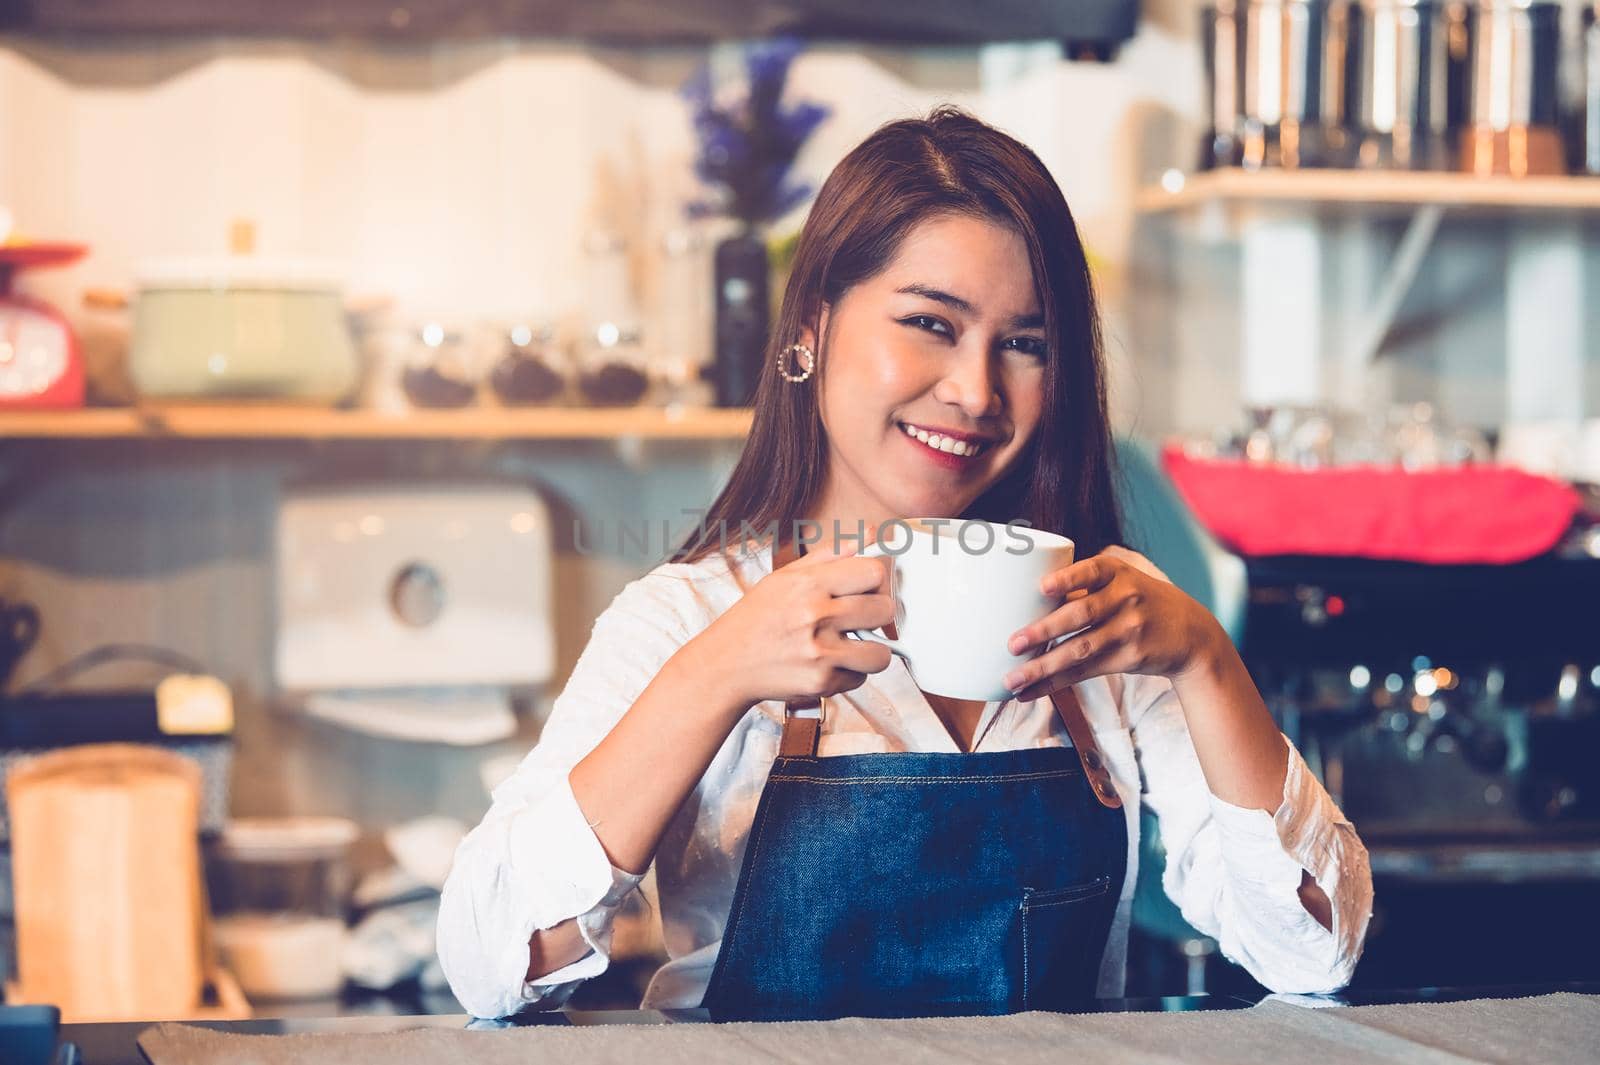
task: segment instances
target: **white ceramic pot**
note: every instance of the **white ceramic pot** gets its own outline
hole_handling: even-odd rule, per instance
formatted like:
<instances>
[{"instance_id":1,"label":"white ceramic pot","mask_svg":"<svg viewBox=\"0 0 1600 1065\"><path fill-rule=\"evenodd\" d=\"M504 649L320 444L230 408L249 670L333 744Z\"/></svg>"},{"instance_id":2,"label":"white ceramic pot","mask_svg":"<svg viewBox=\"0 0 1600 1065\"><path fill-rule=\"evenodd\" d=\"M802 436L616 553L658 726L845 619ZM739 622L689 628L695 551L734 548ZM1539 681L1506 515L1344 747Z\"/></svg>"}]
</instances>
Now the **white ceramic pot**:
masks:
<instances>
[{"instance_id":1,"label":"white ceramic pot","mask_svg":"<svg viewBox=\"0 0 1600 1065\"><path fill-rule=\"evenodd\" d=\"M269 399L331 404L347 396L357 383L358 364L343 305L341 280L333 270L319 263L235 256L222 258L162 260L139 268L129 368L141 395L159 398Z\"/></svg>"}]
</instances>

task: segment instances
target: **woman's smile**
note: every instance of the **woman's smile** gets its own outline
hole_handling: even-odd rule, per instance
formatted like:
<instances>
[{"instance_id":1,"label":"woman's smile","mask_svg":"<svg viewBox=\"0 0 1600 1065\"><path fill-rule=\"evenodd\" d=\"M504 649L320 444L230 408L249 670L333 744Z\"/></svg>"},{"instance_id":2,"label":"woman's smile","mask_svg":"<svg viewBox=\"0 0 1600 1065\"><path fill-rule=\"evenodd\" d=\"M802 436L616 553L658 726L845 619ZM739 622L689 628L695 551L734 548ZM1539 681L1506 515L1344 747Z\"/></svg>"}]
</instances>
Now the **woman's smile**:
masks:
<instances>
[{"instance_id":1,"label":"woman's smile","mask_svg":"<svg viewBox=\"0 0 1600 1065\"><path fill-rule=\"evenodd\" d=\"M907 422L897 422L900 433L919 456L943 470L967 471L976 470L982 465L980 459L988 447L988 443L972 442L956 438L953 434L934 432Z\"/></svg>"}]
</instances>

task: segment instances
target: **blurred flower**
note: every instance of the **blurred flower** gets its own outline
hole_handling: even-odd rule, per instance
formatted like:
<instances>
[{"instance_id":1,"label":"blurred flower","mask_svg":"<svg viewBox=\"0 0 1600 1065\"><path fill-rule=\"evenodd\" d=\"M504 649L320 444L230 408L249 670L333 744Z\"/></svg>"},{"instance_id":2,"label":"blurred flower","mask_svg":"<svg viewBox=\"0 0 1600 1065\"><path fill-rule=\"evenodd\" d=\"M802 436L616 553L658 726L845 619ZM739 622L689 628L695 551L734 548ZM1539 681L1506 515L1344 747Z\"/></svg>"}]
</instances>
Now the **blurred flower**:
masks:
<instances>
[{"instance_id":1,"label":"blurred flower","mask_svg":"<svg viewBox=\"0 0 1600 1065\"><path fill-rule=\"evenodd\" d=\"M701 65L681 90L691 107L699 149L694 168L702 181L717 188L716 199L691 203L690 215L725 214L739 219L751 227L777 219L811 195L812 186L791 179L789 173L801 145L829 114L829 109L810 100L786 106L782 99L790 67L801 47L797 39L785 38L748 45L744 53L745 93L731 97L717 91L709 62Z\"/></svg>"}]
</instances>

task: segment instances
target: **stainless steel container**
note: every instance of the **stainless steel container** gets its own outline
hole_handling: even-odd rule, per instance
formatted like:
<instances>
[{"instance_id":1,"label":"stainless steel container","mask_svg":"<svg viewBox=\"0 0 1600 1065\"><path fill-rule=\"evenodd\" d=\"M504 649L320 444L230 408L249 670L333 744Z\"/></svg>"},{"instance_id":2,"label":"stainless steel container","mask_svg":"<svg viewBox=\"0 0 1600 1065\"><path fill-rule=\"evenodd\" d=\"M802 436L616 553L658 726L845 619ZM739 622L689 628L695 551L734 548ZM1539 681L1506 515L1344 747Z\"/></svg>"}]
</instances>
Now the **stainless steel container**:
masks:
<instances>
[{"instance_id":1,"label":"stainless steel container","mask_svg":"<svg viewBox=\"0 0 1600 1065\"><path fill-rule=\"evenodd\" d=\"M1362 0L1355 9L1354 35L1358 41L1356 98L1357 164L1365 168L1452 169L1454 133L1460 114L1460 104L1452 105L1452 91L1466 58L1466 5L1435 0Z\"/></svg>"},{"instance_id":2,"label":"stainless steel container","mask_svg":"<svg viewBox=\"0 0 1600 1065\"><path fill-rule=\"evenodd\" d=\"M1349 152L1349 0L1219 0L1202 10L1210 127L1201 150L1201 166L1240 165L1250 168L1346 165Z\"/></svg>"},{"instance_id":3,"label":"stainless steel container","mask_svg":"<svg viewBox=\"0 0 1600 1065\"><path fill-rule=\"evenodd\" d=\"M1324 7L1320 73L1321 90L1319 98L1324 165L1346 167L1354 164L1358 143L1355 133L1355 112L1359 101L1357 76L1359 55L1358 22L1355 0L1331 0Z\"/></svg>"},{"instance_id":4,"label":"stainless steel container","mask_svg":"<svg viewBox=\"0 0 1600 1065\"><path fill-rule=\"evenodd\" d=\"M1559 126L1559 97L1560 4L1554 0L1481 0L1470 9L1470 49L1467 129L1462 140L1459 168L1480 175L1558 174L1565 171L1563 141Z\"/></svg>"},{"instance_id":5,"label":"stainless steel container","mask_svg":"<svg viewBox=\"0 0 1600 1065\"><path fill-rule=\"evenodd\" d=\"M1242 122L1243 102L1242 87L1241 20L1238 3L1233 0L1220 0L1201 9L1201 16L1209 127L1202 142L1199 164L1201 169L1239 165L1242 157Z\"/></svg>"},{"instance_id":6,"label":"stainless steel container","mask_svg":"<svg viewBox=\"0 0 1600 1065\"><path fill-rule=\"evenodd\" d=\"M1579 115L1581 125L1577 131L1575 161L1578 168L1591 175L1600 175L1600 13L1595 2L1584 4L1582 16L1581 58L1582 62L1582 100Z\"/></svg>"}]
</instances>

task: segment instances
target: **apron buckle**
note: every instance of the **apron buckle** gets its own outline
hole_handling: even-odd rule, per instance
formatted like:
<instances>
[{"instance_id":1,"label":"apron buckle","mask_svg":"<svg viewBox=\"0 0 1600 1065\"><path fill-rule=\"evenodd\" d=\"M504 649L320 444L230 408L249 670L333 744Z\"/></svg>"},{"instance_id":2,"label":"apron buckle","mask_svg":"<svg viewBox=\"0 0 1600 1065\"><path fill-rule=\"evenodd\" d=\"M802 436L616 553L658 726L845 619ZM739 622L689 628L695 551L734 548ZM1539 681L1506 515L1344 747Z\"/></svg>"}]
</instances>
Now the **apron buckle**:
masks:
<instances>
[{"instance_id":1,"label":"apron buckle","mask_svg":"<svg viewBox=\"0 0 1600 1065\"><path fill-rule=\"evenodd\" d=\"M794 757L815 758L825 713L824 702L818 698L807 701L789 701L785 703L783 728L779 751L779 757Z\"/></svg>"}]
</instances>

